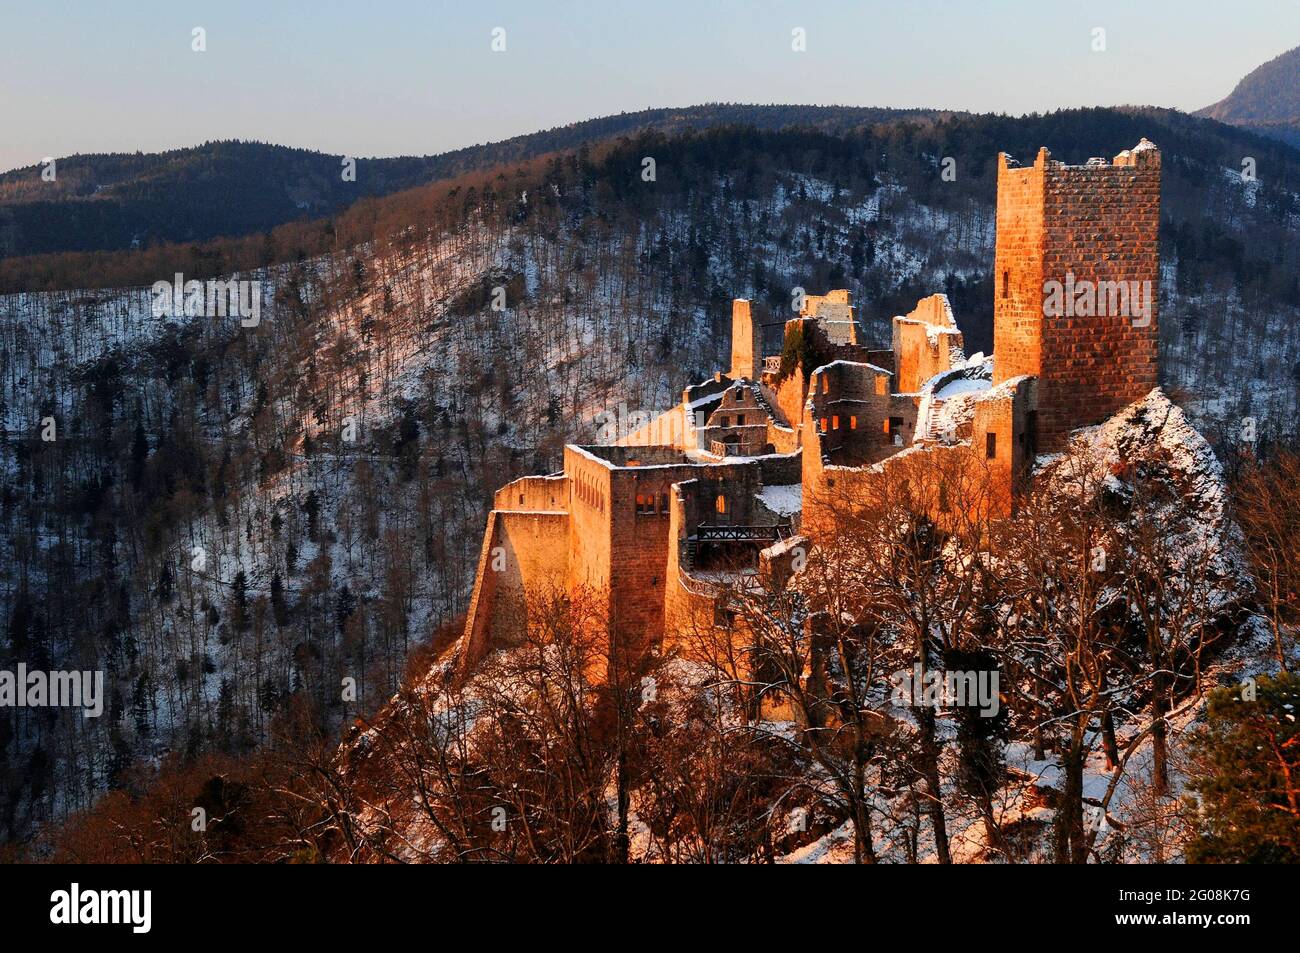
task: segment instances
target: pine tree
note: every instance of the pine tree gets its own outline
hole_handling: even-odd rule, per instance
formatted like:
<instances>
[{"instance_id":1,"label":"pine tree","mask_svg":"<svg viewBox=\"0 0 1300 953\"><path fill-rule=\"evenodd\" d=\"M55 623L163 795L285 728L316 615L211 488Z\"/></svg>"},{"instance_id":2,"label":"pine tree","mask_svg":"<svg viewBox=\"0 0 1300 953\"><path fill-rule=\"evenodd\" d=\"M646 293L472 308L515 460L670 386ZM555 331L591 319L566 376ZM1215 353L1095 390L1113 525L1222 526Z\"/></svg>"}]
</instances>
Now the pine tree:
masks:
<instances>
[{"instance_id":1,"label":"pine tree","mask_svg":"<svg viewBox=\"0 0 1300 953\"><path fill-rule=\"evenodd\" d=\"M289 619L289 610L284 595L284 589L279 570L273 572L271 583L271 603L276 626L282 628L288 625Z\"/></svg>"},{"instance_id":2,"label":"pine tree","mask_svg":"<svg viewBox=\"0 0 1300 953\"><path fill-rule=\"evenodd\" d=\"M1189 863L1300 863L1300 727L1295 720L1300 701L1300 677L1284 673L1274 678L1263 676L1253 683L1216 690L1210 698L1207 724L1194 737L1190 748L1199 773L1188 786L1200 796L1196 835L1186 850Z\"/></svg>"},{"instance_id":3,"label":"pine tree","mask_svg":"<svg viewBox=\"0 0 1300 953\"><path fill-rule=\"evenodd\" d=\"M237 632L246 630L249 625L249 618L247 610L247 580L245 572L241 570L235 574L232 586L232 624Z\"/></svg>"}]
</instances>

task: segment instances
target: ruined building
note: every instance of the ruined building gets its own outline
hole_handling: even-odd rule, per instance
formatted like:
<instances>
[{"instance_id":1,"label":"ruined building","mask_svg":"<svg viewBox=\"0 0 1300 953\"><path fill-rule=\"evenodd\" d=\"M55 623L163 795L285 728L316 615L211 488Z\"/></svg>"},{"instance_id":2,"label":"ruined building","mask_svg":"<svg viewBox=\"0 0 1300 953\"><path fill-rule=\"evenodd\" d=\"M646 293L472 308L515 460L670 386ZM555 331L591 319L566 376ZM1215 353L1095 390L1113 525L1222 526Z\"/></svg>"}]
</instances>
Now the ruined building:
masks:
<instances>
[{"instance_id":1,"label":"ruined building","mask_svg":"<svg viewBox=\"0 0 1300 953\"><path fill-rule=\"evenodd\" d=\"M907 315L893 317L889 349L874 350L861 343L855 305L844 289L804 298L795 316L783 321L755 301L734 301L730 368L684 390L680 405L602 446L566 446L562 472L519 479L498 490L485 532L463 645L462 665L473 666L492 646L507 644L542 595L583 591L595 595L614 635L637 652L674 637L674 620L710 609L719 585L785 561L795 538L816 545L826 517L816 506L828 487L850 496L863 480L889 478L901 459L946 460L975 471L994 488L991 506L1008 513L1031 475L1035 455L1062 449L1071 430L1100 422L1156 387L1160 153L1145 139L1135 149L1074 167L1052 160L1046 148L1024 169L1004 154L999 157L994 295L995 356L967 355L956 318L942 293L925 298ZM769 333L781 346L765 349Z\"/></svg>"}]
</instances>

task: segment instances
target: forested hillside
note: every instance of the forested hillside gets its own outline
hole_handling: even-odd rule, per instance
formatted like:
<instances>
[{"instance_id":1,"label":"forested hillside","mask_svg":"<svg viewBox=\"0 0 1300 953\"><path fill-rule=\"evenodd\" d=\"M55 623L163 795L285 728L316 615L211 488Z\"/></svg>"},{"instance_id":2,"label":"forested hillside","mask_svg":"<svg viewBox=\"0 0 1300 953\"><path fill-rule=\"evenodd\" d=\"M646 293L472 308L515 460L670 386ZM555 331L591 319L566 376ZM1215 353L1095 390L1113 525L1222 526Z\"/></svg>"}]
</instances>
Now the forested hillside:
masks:
<instances>
[{"instance_id":1,"label":"forested hillside","mask_svg":"<svg viewBox=\"0 0 1300 953\"><path fill-rule=\"evenodd\" d=\"M1199 111L1195 114L1246 128L1294 145L1300 144L1300 47L1282 54L1254 69L1242 79L1226 98Z\"/></svg>"},{"instance_id":2,"label":"forested hillside","mask_svg":"<svg viewBox=\"0 0 1300 953\"><path fill-rule=\"evenodd\" d=\"M251 752L294 718L305 718L324 736L390 697L411 655L463 612L491 491L516 475L555 469L565 441L590 439L601 410L667 410L687 385L724 364L730 298L749 295L788 309L792 289L851 288L868 338L885 339L889 318L935 290L948 292L971 351L991 348L995 157L1001 149L1028 161L1042 144L1071 163L1154 140L1165 155L1161 327L1165 381L1211 435L1253 414L1265 440L1294 428L1300 364L1297 208L1300 153L1228 127L1167 112L1091 110L1021 118L948 116L869 125L843 134L730 126L673 134L651 131L365 202L309 230L210 246L4 262L5 288L62 288L0 297L0 590L1 662L38 659L48 668L105 668L112 693L103 719L57 710L0 709L0 837L17 841L135 779L165 753ZM256 329L232 319L152 317L148 288L102 290L121 274L144 286L163 277L228 273L233 263L266 284L268 302ZM1242 156L1256 159L1257 180L1240 179ZM42 440L42 419L57 421L57 439ZM942 177L943 158L955 158L956 180Z\"/></svg>"},{"instance_id":3,"label":"forested hillside","mask_svg":"<svg viewBox=\"0 0 1300 953\"><path fill-rule=\"evenodd\" d=\"M732 122L768 129L796 126L843 133L877 122L939 114L929 111L862 108L711 104L680 109L656 109L608 116L432 156L357 159L346 179L342 156L255 142L218 142L155 154L92 154L56 158L51 180L42 164L0 173L0 258L65 252L139 248L164 243L189 243L261 232L290 221L315 220L337 214L362 198L385 195L428 182L447 179L646 129L674 133Z\"/></svg>"}]
</instances>

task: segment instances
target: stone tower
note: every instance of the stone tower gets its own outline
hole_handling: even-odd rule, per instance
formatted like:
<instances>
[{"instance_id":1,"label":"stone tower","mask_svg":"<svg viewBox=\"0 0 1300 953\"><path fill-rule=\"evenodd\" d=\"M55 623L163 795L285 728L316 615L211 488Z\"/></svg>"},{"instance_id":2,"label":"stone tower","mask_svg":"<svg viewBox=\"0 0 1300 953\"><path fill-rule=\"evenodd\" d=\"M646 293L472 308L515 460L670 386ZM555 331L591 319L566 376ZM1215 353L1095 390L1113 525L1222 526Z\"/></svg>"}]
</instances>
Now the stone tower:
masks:
<instances>
[{"instance_id":1,"label":"stone tower","mask_svg":"<svg viewBox=\"0 0 1300 953\"><path fill-rule=\"evenodd\" d=\"M757 380L761 376L763 360L762 347L763 336L762 325L771 318L764 306L746 299L738 298L733 300L730 377Z\"/></svg>"},{"instance_id":2,"label":"stone tower","mask_svg":"<svg viewBox=\"0 0 1300 953\"><path fill-rule=\"evenodd\" d=\"M1085 166L1068 166L1052 159L1043 147L1031 167L1020 168L1004 154L999 154L995 270L994 384L1022 375L1038 376L1037 449L1044 452L1062 449L1069 430L1095 424L1144 395L1157 384L1159 254L1160 152L1144 138L1135 149L1123 151L1111 162L1092 158Z\"/></svg>"}]
</instances>

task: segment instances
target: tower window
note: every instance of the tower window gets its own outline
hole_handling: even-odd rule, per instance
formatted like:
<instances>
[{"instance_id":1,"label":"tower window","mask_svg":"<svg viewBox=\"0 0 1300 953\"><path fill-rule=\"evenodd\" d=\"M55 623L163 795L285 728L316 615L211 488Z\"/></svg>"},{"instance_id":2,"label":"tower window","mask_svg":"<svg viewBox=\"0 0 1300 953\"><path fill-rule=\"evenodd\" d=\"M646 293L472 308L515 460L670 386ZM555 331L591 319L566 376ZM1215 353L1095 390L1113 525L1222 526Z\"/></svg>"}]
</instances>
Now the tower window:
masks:
<instances>
[{"instance_id":1,"label":"tower window","mask_svg":"<svg viewBox=\"0 0 1300 953\"><path fill-rule=\"evenodd\" d=\"M996 457L996 432L986 432L986 458L991 459Z\"/></svg>"},{"instance_id":2,"label":"tower window","mask_svg":"<svg viewBox=\"0 0 1300 953\"><path fill-rule=\"evenodd\" d=\"M849 430L857 430L857 417L854 415L850 415L849 420Z\"/></svg>"},{"instance_id":3,"label":"tower window","mask_svg":"<svg viewBox=\"0 0 1300 953\"><path fill-rule=\"evenodd\" d=\"M1002 296L1005 300L1009 295L1009 270L1004 270L1002 276Z\"/></svg>"},{"instance_id":4,"label":"tower window","mask_svg":"<svg viewBox=\"0 0 1300 953\"><path fill-rule=\"evenodd\" d=\"M725 514L727 511L726 499L725 495L720 494L716 496L715 505L715 511L720 514Z\"/></svg>"}]
</instances>

